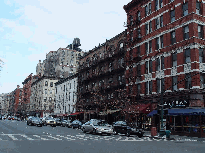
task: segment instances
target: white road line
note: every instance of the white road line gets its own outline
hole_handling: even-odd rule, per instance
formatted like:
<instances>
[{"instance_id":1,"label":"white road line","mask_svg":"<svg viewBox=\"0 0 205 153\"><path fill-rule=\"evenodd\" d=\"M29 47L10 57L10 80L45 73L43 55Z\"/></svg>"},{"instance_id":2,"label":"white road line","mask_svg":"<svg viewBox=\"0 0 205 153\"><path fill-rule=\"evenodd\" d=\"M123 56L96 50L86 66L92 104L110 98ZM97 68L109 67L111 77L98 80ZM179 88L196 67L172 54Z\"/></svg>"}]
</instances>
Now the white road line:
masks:
<instances>
[{"instance_id":1,"label":"white road line","mask_svg":"<svg viewBox=\"0 0 205 153\"><path fill-rule=\"evenodd\" d=\"M58 136L64 138L68 140L76 140L68 137L62 136Z\"/></svg>"},{"instance_id":2,"label":"white road line","mask_svg":"<svg viewBox=\"0 0 205 153\"><path fill-rule=\"evenodd\" d=\"M11 134L7 134L8 136L9 137L13 140L19 140L16 138Z\"/></svg>"},{"instance_id":3,"label":"white road line","mask_svg":"<svg viewBox=\"0 0 205 153\"><path fill-rule=\"evenodd\" d=\"M34 139L33 139L25 135L20 135L23 137L29 140L36 140Z\"/></svg>"},{"instance_id":4,"label":"white road line","mask_svg":"<svg viewBox=\"0 0 205 153\"><path fill-rule=\"evenodd\" d=\"M57 140L63 140L52 136L46 136Z\"/></svg>"},{"instance_id":5,"label":"white road line","mask_svg":"<svg viewBox=\"0 0 205 153\"><path fill-rule=\"evenodd\" d=\"M121 136L117 139L115 140L118 141L122 138Z\"/></svg>"}]
</instances>

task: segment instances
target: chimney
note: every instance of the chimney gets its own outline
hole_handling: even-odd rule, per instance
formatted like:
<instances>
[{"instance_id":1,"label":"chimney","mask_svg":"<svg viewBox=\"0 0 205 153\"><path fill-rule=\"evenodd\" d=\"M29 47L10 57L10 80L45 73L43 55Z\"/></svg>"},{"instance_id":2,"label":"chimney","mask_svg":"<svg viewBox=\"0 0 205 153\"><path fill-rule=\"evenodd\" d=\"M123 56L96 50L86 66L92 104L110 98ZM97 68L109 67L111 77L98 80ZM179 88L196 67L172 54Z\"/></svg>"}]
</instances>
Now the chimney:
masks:
<instances>
[{"instance_id":1,"label":"chimney","mask_svg":"<svg viewBox=\"0 0 205 153\"><path fill-rule=\"evenodd\" d=\"M18 88L21 86L17 85L17 89Z\"/></svg>"}]
</instances>

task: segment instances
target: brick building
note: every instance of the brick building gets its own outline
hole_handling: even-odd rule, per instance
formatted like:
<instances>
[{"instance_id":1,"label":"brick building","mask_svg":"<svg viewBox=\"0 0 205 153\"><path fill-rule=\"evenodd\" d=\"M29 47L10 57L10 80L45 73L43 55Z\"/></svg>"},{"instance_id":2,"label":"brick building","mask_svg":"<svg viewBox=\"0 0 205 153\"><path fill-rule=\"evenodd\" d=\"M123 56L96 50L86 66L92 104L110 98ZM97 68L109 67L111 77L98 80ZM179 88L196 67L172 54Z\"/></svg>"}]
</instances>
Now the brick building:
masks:
<instances>
[{"instance_id":1,"label":"brick building","mask_svg":"<svg viewBox=\"0 0 205 153\"><path fill-rule=\"evenodd\" d=\"M205 3L197 0L133 0L123 7L127 14L127 42L128 40L126 56L127 64L126 73L126 89L128 97L135 103L143 103L151 105L151 110L156 109L161 97L160 93L163 92L163 100L164 106L168 106L168 108L186 107L204 107L204 69L205 71L204 62L204 47L205 43L204 39L205 11ZM180 122L181 118L177 121Z\"/></svg>"},{"instance_id":2,"label":"brick building","mask_svg":"<svg viewBox=\"0 0 205 153\"><path fill-rule=\"evenodd\" d=\"M124 74L125 72L125 67L124 56L125 50L126 30L113 38L98 46L88 52L81 58L78 73L78 94L77 107L77 111L81 112L85 111L84 118L86 120L90 118L97 117L96 115L99 114L100 116L107 115L108 112L116 112L122 108L125 102L124 100L125 78Z\"/></svg>"}]
</instances>

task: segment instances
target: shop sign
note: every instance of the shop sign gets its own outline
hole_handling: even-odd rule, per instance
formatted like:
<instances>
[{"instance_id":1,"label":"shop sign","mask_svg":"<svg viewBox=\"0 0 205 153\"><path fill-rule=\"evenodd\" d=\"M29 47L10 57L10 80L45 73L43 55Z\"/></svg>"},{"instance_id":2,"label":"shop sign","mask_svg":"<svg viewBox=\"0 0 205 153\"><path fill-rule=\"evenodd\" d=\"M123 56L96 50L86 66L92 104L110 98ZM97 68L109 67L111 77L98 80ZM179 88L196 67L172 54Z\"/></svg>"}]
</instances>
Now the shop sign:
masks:
<instances>
[{"instance_id":1,"label":"shop sign","mask_svg":"<svg viewBox=\"0 0 205 153\"><path fill-rule=\"evenodd\" d=\"M164 101L164 108L184 108L189 106L188 101L189 100L174 100L172 101Z\"/></svg>"}]
</instances>

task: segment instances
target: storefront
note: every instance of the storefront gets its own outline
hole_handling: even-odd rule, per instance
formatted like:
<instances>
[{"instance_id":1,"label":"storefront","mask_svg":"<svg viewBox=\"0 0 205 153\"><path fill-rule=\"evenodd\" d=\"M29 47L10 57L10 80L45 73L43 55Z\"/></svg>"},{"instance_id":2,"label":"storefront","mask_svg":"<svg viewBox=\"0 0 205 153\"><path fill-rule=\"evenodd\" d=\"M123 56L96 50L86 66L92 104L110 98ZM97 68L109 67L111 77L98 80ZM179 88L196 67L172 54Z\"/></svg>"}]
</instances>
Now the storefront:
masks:
<instances>
[{"instance_id":1,"label":"storefront","mask_svg":"<svg viewBox=\"0 0 205 153\"><path fill-rule=\"evenodd\" d=\"M175 108L177 109L168 109L168 113L165 117L166 119L166 123L168 123L170 127L170 129L173 135L183 135L195 137L205 137L205 108L187 108L181 109ZM159 125L158 123L160 122L159 117L159 115L157 115L157 110L155 110L148 114L149 115L147 116L152 118L152 126L157 128L159 131Z\"/></svg>"}]
</instances>

